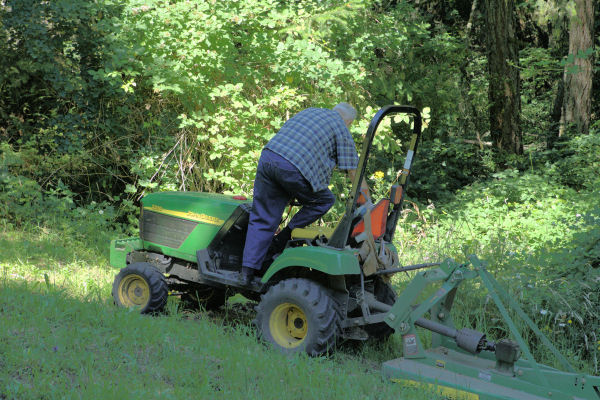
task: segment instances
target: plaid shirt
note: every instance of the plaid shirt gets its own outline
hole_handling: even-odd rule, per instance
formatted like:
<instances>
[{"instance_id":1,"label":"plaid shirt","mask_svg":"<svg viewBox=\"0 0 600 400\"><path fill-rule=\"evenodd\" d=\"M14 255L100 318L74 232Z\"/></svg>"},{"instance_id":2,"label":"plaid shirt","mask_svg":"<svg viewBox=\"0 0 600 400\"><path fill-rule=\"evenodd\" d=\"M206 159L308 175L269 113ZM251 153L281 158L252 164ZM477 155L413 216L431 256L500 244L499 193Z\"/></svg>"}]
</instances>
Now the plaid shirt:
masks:
<instances>
[{"instance_id":1,"label":"plaid shirt","mask_svg":"<svg viewBox=\"0 0 600 400\"><path fill-rule=\"evenodd\" d=\"M275 136L269 141L265 147L285 158L297 168L308 181L315 192L328 188L328 186L333 168L337 165L339 169L344 170L356 169L358 164L358 157L353 139L341 116L338 112L330 109L308 108L295 115L286 122Z\"/></svg>"}]
</instances>

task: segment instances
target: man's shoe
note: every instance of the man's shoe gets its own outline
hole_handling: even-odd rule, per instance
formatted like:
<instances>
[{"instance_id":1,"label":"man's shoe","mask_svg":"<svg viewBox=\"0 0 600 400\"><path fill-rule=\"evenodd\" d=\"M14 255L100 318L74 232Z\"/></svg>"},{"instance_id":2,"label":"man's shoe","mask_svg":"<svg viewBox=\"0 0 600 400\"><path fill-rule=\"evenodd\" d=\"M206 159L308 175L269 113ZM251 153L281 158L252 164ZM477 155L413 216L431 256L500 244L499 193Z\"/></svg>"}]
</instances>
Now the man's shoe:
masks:
<instances>
[{"instance_id":1,"label":"man's shoe","mask_svg":"<svg viewBox=\"0 0 600 400\"><path fill-rule=\"evenodd\" d=\"M277 254L282 252L285 248L288 242L291 238L291 230L287 225L276 235L275 235L270 248L273 252L273 254Z\"/></svg>"},{"instance_id":2,"label":"man's shoe","mask_svg":"<svg viewBox=\"0 0 600 400\"><path fill-rule=\"evenodd\" d=\"M249 286L254 276L255 270L252 268L243 266L241 270L241 277L240 282L242 286Z\"/></svg>"}]
</instances>

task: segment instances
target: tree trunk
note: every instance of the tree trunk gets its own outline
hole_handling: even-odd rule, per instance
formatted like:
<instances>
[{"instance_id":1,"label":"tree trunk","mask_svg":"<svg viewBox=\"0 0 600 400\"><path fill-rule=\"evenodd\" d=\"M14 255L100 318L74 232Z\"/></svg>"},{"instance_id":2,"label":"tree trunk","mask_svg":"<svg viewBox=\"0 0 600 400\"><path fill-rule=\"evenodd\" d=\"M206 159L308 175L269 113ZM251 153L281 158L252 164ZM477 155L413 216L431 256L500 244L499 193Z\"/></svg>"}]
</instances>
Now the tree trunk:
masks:
<instances>
[{"instance_id":1,"label":"tree trunk","mask_svg":"<svg viewBox=\"0 0 600 400\"><path fill-rule=\"evenodd\" d=\"M563 134L567 125L574 124L577 132L585 134L589 133L593 71L592 70L594 18L594 0L575 0L575 14L570 18L569 37L569 61L573 60L565 66L564 79L565 88L559 136Z\"/></svg>"},{"instance_id":2,"label":"tree trunk","mask_svg":"<svg viewBox=\"0 0 600 400\"><path fill-rule=\"evenodd\" d=\"M521 109L518 47L515 35L515 29L516 21L514 9L514 0L485 0L486 16L487 55L489 78L489 88L488 95L490 104L489 115L491 136L494 146L499 150L521 155L523 151L522 136L520 124L520 113Z\"/></svg>"},{"instance_id":3,"label":"tree trunk","mask_svg":"<svg viewBox=\"0 0 600 400\"><path fill-rule=\"evenodd\" d=\"M550 115L551 119L551 131L547 133L547 149L552 149L556 143L557 139L561 136L562 124L561 120L564 101L564 76L561 76L557 83L557 90ZM560 16L552 26L552 32L549 34L550 38L549 46L551 50L550 54L557 59L561 58L568 50L568 18Z\"/></svg>"},{"instance_id":4,"label":"tree trunk","mask_svg":"<svg viewBox=\"0 0 600 400\"><path fill-rule=\"evenodd\" d=\"M461 77L459 85L461 92L462 101L458 104L459 114L460 128L466 132L470 132L480 138L481 134L487 130L487 123L482 129L476 108L472 99L471 90L471 77L467 69L471 61L471 38L475 16L479 4L478 0L472 0L471 9L465 31L465 57L459 68L461 73Z\"/></svg>"}]
</instances>

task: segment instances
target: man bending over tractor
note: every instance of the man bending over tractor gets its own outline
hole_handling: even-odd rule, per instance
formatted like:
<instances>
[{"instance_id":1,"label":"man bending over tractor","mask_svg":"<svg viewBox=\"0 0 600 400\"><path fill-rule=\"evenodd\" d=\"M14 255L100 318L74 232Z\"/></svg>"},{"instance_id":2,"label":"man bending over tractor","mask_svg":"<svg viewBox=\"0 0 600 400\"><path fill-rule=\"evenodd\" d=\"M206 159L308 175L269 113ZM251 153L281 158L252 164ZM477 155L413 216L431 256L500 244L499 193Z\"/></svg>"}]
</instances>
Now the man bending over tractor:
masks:
<instances>
[{"instance_id":1,"label":"man bending over tractor","mask_svg":"<svg viewBox=\"0 0 600 400\"><path fill-rule=\"evenodd\" d=\"M275 238L275 253L280 252L291 238L291 231L295 228L302 228L314 222L326 213L335 202L335 197L328 187L332 171L335 166L346 172L347 176L353 181L358 163L358 157L353 139L348 129L356 117L357 111L348 103L340 103L332 109L310 108L302 111L289 119L263 149L258 165L254 185L254 194L243 256L242 279L243 284L248 285L257 270L261 269L263 262L272 242L286 205L295 198L302 207L294 216L289 223ZM363 179L362 188L368 190L367 185Z\"/></svg>"}]
</instances>

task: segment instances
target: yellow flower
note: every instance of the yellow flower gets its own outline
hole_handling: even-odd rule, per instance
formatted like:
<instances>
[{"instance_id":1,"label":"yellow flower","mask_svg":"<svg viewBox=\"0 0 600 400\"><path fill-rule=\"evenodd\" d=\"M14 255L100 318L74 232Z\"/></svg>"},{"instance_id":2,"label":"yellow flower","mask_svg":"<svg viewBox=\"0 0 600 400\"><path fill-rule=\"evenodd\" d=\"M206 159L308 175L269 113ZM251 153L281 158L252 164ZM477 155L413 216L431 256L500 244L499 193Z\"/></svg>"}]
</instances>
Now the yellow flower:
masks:
<instances>
[{"instance_id":1,"label":"yellow flower","mask_svg":"<svg viewBox=\"0 0 600 400\"><path fill-rule=\"evenodd\" d=\"M381 179L383 178L385 174L381 171L376 171L374 174L374 178L377 179Z\"/></svg>"},{"instance_id":2,"label":"yellow flower","mask_svg":"<svg viewBox=\"0 0 600 400\"><path fill-rule=\"evenodd\" d=\"M568 324L572 324L572 320L570 318L568 321Z\"/></svg>"}]
</instances>

